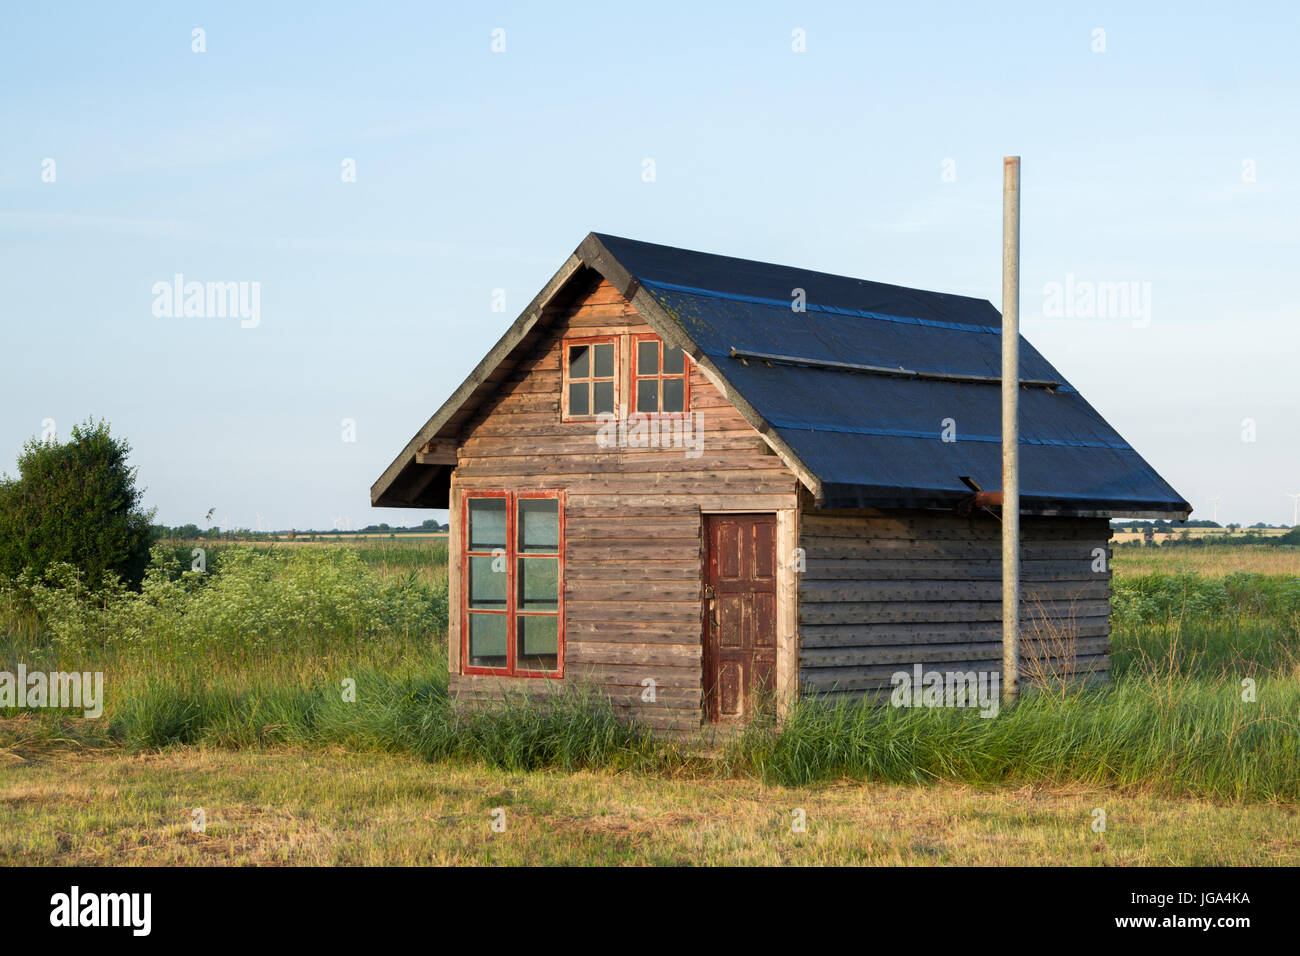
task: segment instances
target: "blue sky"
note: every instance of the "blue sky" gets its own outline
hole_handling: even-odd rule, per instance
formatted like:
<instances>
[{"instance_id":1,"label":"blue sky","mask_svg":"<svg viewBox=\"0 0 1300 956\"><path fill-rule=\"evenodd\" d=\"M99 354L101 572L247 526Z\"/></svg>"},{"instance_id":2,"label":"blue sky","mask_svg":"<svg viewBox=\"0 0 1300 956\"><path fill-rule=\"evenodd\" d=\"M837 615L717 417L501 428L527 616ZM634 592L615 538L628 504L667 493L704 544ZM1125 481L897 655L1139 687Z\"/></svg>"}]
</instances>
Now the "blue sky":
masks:
<instances>
[{"instance_id":1,"label":"blue sky","mask_svg":"<svg viewBox=\"0 0 1300 956\"><path fill-rule=\"evenodd\" d=\"M1220 520L1289 522L1300 483L1300 308L1292 291L1299 248L1300 19L1287 4L1083 4L1061 13L1039 3L989 5L736 4L400 5L222 3L12 8L0 40L0 292L3 296L0 469L12 473L20 445L52 419L59 435L92 414L130 439L147 497L164 523L200 522L210 506L222 525L274 528L416 522L434 513L368 508L368 487L590 230L1000 301L1001 157L1023 156L1022 331L1206 518L1217 495ZM260 283L260 319L156 317L152 287L178 273L197 281ZM1148 311L1124 316L1044 316L1047 286L1136 282ZM491 311L496 288L505 289L508 314ZM342 182L343 160L355 159L356 182ZM342 419L355 420L355 442L342 441ZM204 30L205 53L192 51L194 28ZM493 30L504 30L505 52L492 52ZM806 52L793 52L793 30L804 30Z\"/></svg>"}]
</instances>

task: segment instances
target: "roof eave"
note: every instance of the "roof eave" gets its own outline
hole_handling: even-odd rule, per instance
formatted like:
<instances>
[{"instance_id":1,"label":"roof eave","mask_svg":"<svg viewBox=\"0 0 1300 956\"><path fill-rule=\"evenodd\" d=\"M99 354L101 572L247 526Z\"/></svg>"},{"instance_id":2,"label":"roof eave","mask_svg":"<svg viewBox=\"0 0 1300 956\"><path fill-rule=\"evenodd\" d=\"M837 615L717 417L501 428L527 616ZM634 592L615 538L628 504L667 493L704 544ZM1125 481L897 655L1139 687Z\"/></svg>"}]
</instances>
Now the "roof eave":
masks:
<instances>
[{"instance_id":1,"label":"roof eave","mask_svg":"<svg viewBox=\"0 0 1300 956\"><path fill-rule=\"evenodd\" d=\"M447 423L473 396L505 358L531 333L549 303L584 264L576 252L569 257L470 374L407 444L371 488L371 504L377 507L419 507L415 502L394 499L389 493L395 481L408 467L437 468L446 466L416 464L416 454L430 441L435 438Z\"/></svg>"}]
</instances>

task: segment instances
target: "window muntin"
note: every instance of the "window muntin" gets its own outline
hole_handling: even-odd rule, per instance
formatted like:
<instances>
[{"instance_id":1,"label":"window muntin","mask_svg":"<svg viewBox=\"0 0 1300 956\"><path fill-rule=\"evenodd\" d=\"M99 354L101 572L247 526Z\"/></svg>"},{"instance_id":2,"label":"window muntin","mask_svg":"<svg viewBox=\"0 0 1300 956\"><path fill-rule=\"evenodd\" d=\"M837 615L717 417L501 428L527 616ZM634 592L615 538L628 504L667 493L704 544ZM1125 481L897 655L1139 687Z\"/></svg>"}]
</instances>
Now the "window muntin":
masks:
<instances>
[{"instance_id":1,"label":"window muntin","mask_svg":"<svg viewBox=\"0 0 1300 956\"><path fill-rule=\"evenodd\" d=\"M633 338L633 363L632 386L634 411L644 414L683 413L689 411L689 394L688 375L683 350L665 345L656 335L638 335Z\"/></svg>"},{"instance_id":2,"label":"window muntin","mask_svg":"<svg viewBox=\"0 0 1300 956\"><path fill-rule=\"evenodd\" d=\"M465 546L463 555L464 603L463 672L516 676L561 676L563 648L563 509L559 492L466 492L464 507Z\"/></svg>"},{"instance_id":3,"label":"window muntin","mask_svg":"<svg viewBox=\"0 0 1300 956\"><path fill-rule=\"evenodd\" d=\"M618 341L616 336L564 340L562 345L563 380L565 420L590 419L603 412L611 413L615 412L618 357Z\"/></svg>"}]
</instances>

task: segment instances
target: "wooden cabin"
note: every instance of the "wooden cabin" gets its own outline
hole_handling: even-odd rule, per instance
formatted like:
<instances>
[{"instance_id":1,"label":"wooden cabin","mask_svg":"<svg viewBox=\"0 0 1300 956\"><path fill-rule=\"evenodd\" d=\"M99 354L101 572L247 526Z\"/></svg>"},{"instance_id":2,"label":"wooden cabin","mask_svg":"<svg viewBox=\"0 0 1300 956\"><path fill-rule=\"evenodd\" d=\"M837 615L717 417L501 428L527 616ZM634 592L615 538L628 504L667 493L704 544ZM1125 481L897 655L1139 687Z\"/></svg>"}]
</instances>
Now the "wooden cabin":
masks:
<instances>
[{"instance_id":1,"label":"wooden cabin","mask_svg":"<svg viewBox=\"0 0 1300 956\"><path fill-rule=\"evenodd\" d=\"M684 730L741 719L762 707L787 708L797 696L856 697L884 693L899 670L999 671L1001 658L1000 518L975 492L1000 488L1000 315L990 302L590 234L467 378L409 442L371 489L375 506L449 509L451 694L479 701L518 691L538 695L578 685L597 688L630 716L655 727ZM1191 508L1033 347L1021 340L1021 446L1023 671L1104 675L1109 668L1109 517L1185 517Z\"/></svg>"}]
</instances>

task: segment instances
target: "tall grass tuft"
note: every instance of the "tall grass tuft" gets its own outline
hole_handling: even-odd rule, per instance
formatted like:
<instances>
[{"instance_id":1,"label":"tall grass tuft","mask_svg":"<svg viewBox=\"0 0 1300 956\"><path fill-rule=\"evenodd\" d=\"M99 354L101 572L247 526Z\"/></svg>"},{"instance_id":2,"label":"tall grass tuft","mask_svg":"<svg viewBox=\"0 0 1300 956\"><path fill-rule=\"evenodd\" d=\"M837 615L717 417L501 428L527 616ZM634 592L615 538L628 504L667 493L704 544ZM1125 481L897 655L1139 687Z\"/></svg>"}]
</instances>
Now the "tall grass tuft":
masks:
<instances>
[{"instance_id":1,"label":"tall grass tuft","mask_svg":"<svg viewBox=\"0 0 1300 956\"><path fill-rule=\"evenodd\" d=\"M753 774L771 782L796 785L843 777L894 783L956 781L978 785L1038 783L1152 788L1171 793L1190 793L1232 800L1295 800L1300 797L1300 689L1279 680L1260 683L1256 703L1246 703L1234 686L1184 682L1174 686L1149 677L1063 699L1029 691L1016 706L986 720L972 710L938 708L909 710L863 704L802 702L779 731L755 725L733 743L725 759L732 772Z\"/></svg>"},{"instance_id":2,"label":"tall grass tuft","mask_svg":"<svg viewBox=\"0 0 1300 956\"><path fill-rule=\"evenodd\" d=\"M240 748L285 744L408 753L430 760L477 760L511 770L535 770L539 768L661 770L685 763L686 755L644 729L619 720L608 700L594 695L560 694L542 704L528 699L511 699L478 708L453 708L447 697L445 680L412 672L397 674L368 670L358 672L355 701L346 701L334 688L280 683L234 685L219 681L196 687L167 683L143 687L111 721L110 732L131 749L151 750L179 744Z\"/></svg>"}]
</instances>

